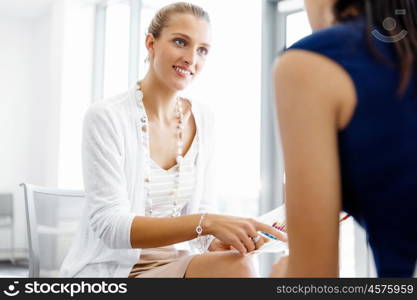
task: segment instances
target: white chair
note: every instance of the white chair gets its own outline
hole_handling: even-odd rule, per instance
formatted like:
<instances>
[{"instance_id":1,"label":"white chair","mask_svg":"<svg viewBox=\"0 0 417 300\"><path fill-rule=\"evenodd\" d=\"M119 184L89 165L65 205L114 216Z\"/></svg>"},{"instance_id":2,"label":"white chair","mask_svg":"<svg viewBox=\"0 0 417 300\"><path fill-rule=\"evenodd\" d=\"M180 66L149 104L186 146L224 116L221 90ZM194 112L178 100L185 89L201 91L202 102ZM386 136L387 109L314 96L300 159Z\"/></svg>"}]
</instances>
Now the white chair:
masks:
<instances>
[{"instance_id":1,"label":"white chair","mask_svg":"<svg viewBox=\"0 0 417 300\"><path fill-rule=\"evenodd\" d=\"M14 264L14 221L13 198L13 194L0 194L0 229L8 229L9 243L8 248L1 248L0 251L7 251L10 255L10 259Z\"/></svg>"},{"instance_id":2,"label":"white chair","mask_svg":"<svg viewBox=\"0 0 417 300\"><path fill-rule=\"evenodd\" d=\"M85 203L84 198L84 192L73 190L65 190L41 187L23 183L25 198L29 248L29 277L37 278L40 277L58 277L60 267L68 251L78 227Z\"/></svg>"}]
</instances>

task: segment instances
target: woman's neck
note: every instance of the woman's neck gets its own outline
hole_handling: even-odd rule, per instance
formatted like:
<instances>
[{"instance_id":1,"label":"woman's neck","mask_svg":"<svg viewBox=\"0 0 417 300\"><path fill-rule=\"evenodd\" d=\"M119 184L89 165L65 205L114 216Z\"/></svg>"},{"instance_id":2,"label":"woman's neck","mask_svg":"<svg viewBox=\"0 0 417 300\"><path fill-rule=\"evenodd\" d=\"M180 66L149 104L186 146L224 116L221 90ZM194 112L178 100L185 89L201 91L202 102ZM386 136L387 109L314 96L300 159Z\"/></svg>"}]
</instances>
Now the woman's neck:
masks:
<instances>
[{"instance_id":1,"label":"woman's neck","mask_svg":"<svg viewBox=\"0 0 417 300\"><path fill-rule=\"evenodd\" d=\"M145 107L148 117L152 121L158 121L167 122L171 120L174 115L175 109L176 91L168 89L152 72L148 72L144 78L140 83L140 88L142 92L143 96L143 103Z\"/></svg>"}]
</instances>

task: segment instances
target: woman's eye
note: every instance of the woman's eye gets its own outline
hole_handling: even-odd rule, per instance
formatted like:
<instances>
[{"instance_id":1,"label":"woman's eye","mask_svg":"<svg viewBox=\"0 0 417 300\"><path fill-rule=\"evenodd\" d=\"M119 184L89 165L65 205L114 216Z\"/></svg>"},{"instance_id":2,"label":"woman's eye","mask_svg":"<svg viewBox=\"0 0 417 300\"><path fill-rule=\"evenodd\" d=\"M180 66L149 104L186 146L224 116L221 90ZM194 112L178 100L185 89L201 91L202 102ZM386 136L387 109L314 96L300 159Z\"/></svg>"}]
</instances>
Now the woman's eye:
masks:
<instances>
[{"instance_id":1,"label":"woman's eye","mask_svg":"<svg viewBox=\"0 0 417 300\"><path fill-rule=\"evenodd\" d=\"M174 42L176 45L181 46L185 46L186 44L186 42L184 40L180 39L175 39Z\"/></svg>"},{"instance_id":2,"label":"woman's eye","mask_svg":"<svg viewBox=\"0 0 417 300\"><path fill-rule=\"evenodd\" d=\"M199 54L202 55L207 55L208 54L208 50L205 48L199 48L198 51Z\"/></svg>"}]
</instances>

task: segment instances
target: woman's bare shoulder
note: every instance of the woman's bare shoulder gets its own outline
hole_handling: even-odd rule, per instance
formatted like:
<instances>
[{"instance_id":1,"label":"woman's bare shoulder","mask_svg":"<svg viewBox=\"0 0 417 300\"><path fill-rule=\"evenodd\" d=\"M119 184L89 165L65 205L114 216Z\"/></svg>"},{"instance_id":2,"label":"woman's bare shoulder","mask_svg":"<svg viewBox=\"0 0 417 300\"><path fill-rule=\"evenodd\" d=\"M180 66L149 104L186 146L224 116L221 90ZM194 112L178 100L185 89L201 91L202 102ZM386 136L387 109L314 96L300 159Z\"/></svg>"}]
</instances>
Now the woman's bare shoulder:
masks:
<instances>
[{"instance_id":1,"label":"woman's bare shoulder","mask_svg":"<svg viewBox=\"0 0 417 300\"><path fill-rule=\"evenodd\" d=\"M345 69L336 62L327 57L314 52L303 50L289 50L276 60L273 68L275 89L279 92L280 89L285 89L285 94L290 97L283 97L276 101L293 101L291 95L298 94L304 95L296 98L300 101L314 101L318 104L333 107L337 115L337 121L339 129L345 127L351 118L356 104L356 93L353 81Z\"/></svg>"}]
</instances>

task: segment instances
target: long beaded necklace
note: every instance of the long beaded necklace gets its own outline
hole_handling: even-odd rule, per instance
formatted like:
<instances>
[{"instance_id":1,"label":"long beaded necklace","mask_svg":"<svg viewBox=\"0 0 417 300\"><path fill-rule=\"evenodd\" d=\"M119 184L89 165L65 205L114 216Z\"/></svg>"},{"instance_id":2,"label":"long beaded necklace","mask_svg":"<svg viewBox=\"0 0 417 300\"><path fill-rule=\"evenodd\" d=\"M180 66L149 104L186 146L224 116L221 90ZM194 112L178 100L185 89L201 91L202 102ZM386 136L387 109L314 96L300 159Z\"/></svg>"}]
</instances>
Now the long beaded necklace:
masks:
<instances>
[{"instance_id":1,"label":"long beaded necklace","mask_svg":"<svg viewBox=\"0 0 417 300\"><path fill-rule=\"evenodd\" d=\"M176 160L177 164L174 169L174 188L171 194L173 205L171 216L174 217L180 215L181 208L178 204L179 187L181 175L181 164L183 160L183 147L184 127L185 129L183 110L179 97L176 97L175 105L176 118L178 119L177 132L177 147ZM143 133L142 145L145 153L145 190L149 205L148 216L152 216L153 212L153 202L150 193L150 184L152 180L151 175L151 169L150 165L151 161L150 155L149 130L149 123L145 108L143 104L143 97L139 97L141 93L139 83L136 92L136 98L139 108L142 113L142 117L140 119L140 129Z\"/></svg>"}]
</instances>

